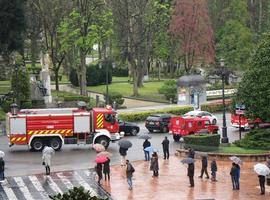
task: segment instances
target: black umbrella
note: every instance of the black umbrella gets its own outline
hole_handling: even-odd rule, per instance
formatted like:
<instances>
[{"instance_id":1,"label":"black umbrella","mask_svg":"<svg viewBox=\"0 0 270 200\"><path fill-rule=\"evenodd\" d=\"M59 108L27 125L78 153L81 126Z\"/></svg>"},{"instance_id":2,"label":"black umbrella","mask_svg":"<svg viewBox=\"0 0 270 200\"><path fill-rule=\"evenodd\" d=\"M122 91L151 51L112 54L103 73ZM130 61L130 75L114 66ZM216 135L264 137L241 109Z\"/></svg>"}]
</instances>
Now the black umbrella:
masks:
<instances>
[{"instance_id":1,"label":"black umbrella","mask_svg":"<svg viewBox=\"0 0 270 200\"><path fill-rule=\"evenodd\" d=\"M130 141L126 140L120 140L118 143L118 145L122 148L128 149L128 148L132 147L132 143Z\"/></svg>"},{"instance_id":2,"label":"black umbrella","mask_svg":"<svg viewBox=\"0 0 270 200\"><path fill-rule=\"evenodd\" d=\"M190 164L195 162L196 161L192 158L186 158L180 161L182 162L180 163L185 164Z\"/></svg>"},{"instance_id":3,"label":"black umbrella","mask_svg":"<svg viewBox=\"0 0 270 200\"><path fill-rule=\"evenodd\" d=\"M144 140L153 138L149 135L145 134L142 134L137 137L140 139L144 139Z\"/></svg>"}]
</instances>

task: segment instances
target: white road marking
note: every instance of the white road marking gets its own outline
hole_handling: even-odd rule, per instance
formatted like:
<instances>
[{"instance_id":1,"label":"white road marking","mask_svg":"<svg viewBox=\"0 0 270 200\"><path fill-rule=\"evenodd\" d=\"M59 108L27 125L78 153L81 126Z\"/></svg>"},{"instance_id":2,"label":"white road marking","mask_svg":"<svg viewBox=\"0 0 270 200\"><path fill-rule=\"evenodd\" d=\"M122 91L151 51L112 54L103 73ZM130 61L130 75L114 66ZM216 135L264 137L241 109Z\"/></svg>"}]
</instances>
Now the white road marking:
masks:
<instances>
[{"instance_id":1,"label":"white road marking","mask_svg":"<svg viewBox=\"0 0 270 200\"><path fill-rule=\"evenodd\" d=\"M11 187L10 188L8 183L4 184L2 184L2 187L6 194L8 198L8 199L17 200L17 198Z\"/></svg>"},{"instance_id":2,"label":"white road marking","mask_svg":"<svg viewBox=\"0 0 270 200\"><path fill-rule=\"evenodd\" d=\"M22 178L20 177L15 177L13 178L15 182L16 182L23 194L27 200L34 200L34 199L31 194L24 182Z\"/></svg>"},{"instance_id":3,"label":"white road marking","mask_svg":"<svg viewBox=\"0 0 270 200\"><path fill-rule=\"evenodd\" d=\"M52 189L53 190L54 190L56 194L61 193L59 194L63 194L63 192L52 179L50 176L48 176L44 178L47 178L48 182L48 183Z\"/></svg>"},{"instance_id":4,"label":"white road marking","mask_svg":"<svg viewBox=\"0 0 270 200\"><path fill-rule=\"evenodd\" d=\"M49 195L44 189L39 181L36 176L28 176L28 177L32 183L33 185L40 194L44 199L48 199L48 195Z\"/></svg>"},{"instance_id":5,"label":"white road marking","mask_svg":"<svg viewBox=\"0 0 270 200\"><path fill-rule=\"evenodd\" d=\"M72 189L74 187L72 183L66 178L67 177L62 174L64 173L56 173L56 174L67 187L68 189Z\"/></svg>"},{"instance_id":6,"label":"white road marking","mask_svg":"<svg viewBox=\"0 0 270 200\"><path fill-rule=\"evenodd\" d=\"M75 171L74 173L74 177L78 182L79 184L83 186L86 190L89 190L92 195L97 196L98 196L95 190L81 177L78 172Z\"/></svg>"}]
</instances>

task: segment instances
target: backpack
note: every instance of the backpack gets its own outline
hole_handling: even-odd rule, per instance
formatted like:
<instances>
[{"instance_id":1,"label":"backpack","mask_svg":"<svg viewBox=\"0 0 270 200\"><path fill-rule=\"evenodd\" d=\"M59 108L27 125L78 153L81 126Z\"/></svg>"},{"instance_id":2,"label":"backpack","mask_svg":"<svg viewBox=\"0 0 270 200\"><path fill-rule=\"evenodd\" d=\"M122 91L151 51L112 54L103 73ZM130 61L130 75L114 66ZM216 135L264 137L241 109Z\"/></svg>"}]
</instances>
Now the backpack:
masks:
<instances>
[{"instance_id":1,"label":"backpack","mask_svg":"<svg viewBox=\"0 0 270 200\"><path fill-rule=\"evenodd\" d=\"M135 171L134 167L131 165L131 172L134 173Z\"/></svg>"}]
</instances>

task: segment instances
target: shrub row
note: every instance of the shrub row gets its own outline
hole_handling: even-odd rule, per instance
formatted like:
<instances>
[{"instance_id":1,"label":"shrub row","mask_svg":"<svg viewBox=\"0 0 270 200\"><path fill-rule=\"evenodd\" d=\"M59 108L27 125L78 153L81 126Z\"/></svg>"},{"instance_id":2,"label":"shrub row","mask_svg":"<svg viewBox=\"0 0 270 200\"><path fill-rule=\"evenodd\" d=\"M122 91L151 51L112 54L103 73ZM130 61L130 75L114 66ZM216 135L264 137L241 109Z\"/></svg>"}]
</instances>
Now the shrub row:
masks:
<instances>
[{"instance_id":1,"label":"shrub row","mask_svg":"<svg viewBox=\"0 0 270 200\"><path fill-rule=\"evenodd\" d=\"M269 150L270 148L270 129L255 129L253 130L252 130L248 133L246 135L242 140L236 141L234 143L236 146L246 148L263 149Z\"/></svg>"},{"instance_id":2,"label":"shrub row","mask_svg":"<svg viewBox=\"0 0 270 200\"><path fill-rule=\"evenodd\" d=\"M203 134L199 135L189 135L184 137L185 147L186 148L190 147L198 151L214 151L218 149L220 142L220 135L218 134Z\"/></svg>"}]
</instances>

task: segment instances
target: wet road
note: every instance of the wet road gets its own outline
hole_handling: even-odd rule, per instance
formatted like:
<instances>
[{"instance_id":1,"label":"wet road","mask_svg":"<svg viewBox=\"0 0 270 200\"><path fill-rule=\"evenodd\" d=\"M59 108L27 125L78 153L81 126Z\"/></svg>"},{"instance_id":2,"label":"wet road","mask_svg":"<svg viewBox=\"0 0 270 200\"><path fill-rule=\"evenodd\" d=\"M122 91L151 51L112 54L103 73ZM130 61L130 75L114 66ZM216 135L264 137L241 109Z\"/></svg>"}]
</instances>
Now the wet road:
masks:
<instances>
[{"instance_id":1,"label":"wet road","mask_svg":"<svg viewBox=\"0 0 270 200\"><path fill-rule=\"evenodd\" d=\"M5 152L6 169L5 174L7 176L20 176L25 175L43 173L45 168L42 165L41 156L41 152L30 152L26 146L14 146L10 148L8 146L8 140L6 136L0 136L0 150ZM80 145L81 146L73 145L64 145L61 151L57 152L56 153L52 160L52 171L61 171L68 170L85 169L94 167L94 161L96 154L94 150L92 150L90 145L86 146ZM133 143L133 147L128 151L128 159L133 160L142 160L144 157L142 147L143 140L138 139L137 137L127 136L126 139L128 139ZM179 148L179 143L173 142L172 136L168 134L158 133L152 133L151 144L161 152L162 152L161 142L166 135L171 142L170 149L170 153L173 154L175 150ZM111 143L108 149L113 155L111 159L111 164L118 164L120 161L120 157L118 151L118 147L117 143ZM230 127L230 118L228 114L227 117L228 135L230 142L239 138L237 129ZM147 128L146 130L143 123L138 123L141 128L140 133L148 133ZM218 119L219 126L222 122L222 115L217 113Z\"/></svg>"}]
</instances>

